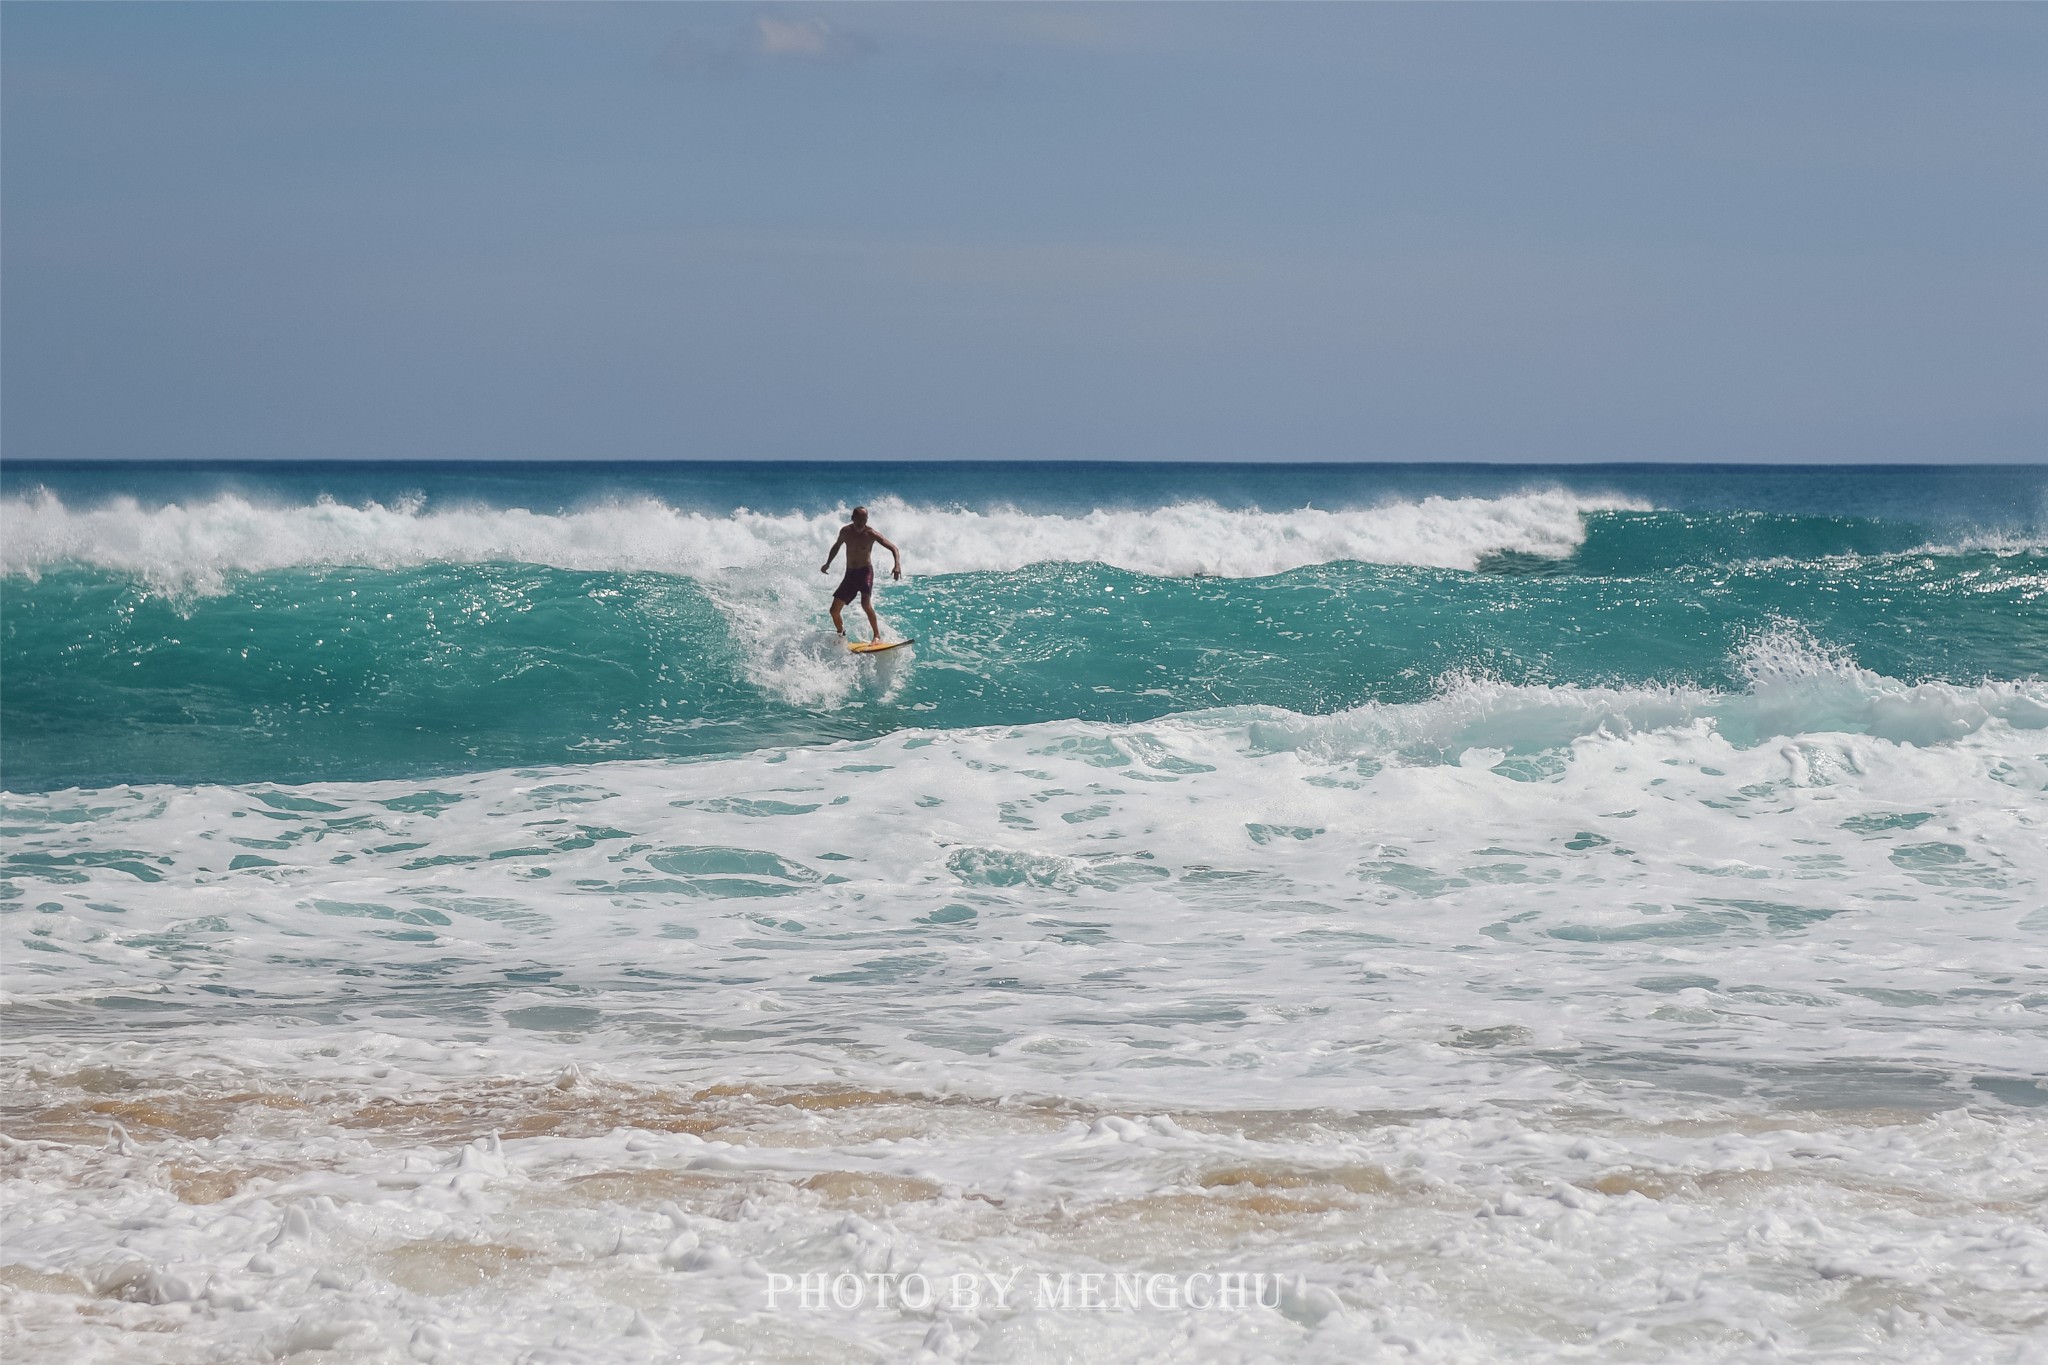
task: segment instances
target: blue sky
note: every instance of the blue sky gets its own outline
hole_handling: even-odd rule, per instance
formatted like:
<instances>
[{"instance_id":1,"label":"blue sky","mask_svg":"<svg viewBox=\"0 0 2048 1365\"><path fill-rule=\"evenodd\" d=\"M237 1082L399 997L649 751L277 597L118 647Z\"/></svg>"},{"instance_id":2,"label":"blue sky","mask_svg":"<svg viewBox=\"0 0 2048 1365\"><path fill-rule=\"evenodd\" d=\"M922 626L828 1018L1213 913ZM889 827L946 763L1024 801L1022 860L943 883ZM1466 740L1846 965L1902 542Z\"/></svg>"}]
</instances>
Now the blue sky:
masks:
<instances>
[{"instance_id":1,"label":"blue sky","mask_svg":"<svg viewBox=\"0 0 2048 1365\"><path fill-rule=\"evenodd\" d=\"M2043 461L2048 451L2048 12L2042 5L1134 5L5 4L0 453L13 458L1034 458L1452 460Z\"/></svg>"}]
</instances>

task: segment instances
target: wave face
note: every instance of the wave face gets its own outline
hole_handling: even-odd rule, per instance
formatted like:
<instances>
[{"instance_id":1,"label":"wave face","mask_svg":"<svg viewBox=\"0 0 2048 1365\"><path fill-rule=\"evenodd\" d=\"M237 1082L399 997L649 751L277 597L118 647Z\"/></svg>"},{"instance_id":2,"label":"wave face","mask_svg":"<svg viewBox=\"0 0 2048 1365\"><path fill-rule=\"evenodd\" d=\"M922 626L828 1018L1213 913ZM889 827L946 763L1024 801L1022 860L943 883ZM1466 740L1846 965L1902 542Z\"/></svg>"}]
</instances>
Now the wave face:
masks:
<instances>
[{"instance_id":1,"label":"wave face","mask_svg":"<svg viewBox=\"0 0 2048 1365\"><path fill-rule=\"evenodd\" d=\"M614 489L597 502L528 508L428 498L260 500L251 490L212 490L188 502L17 488L0 505L6 592L0 755L15 790L118 782L360 779L591 759L705 754L886 733L1076 719L1127 723L1220 706L1265 706L1312 716L1420 700L1466 678L1512 687L1695 689L1739 695L1749 686L1751 641L1787 631L1909 686L2037 677L2048 639L2037 599L2048 561L2025 519L1972 526L1802 510L1658 509L1640 488L1534 486L1279 509L1180 498L1149 506L924 506L890 494L872 500L874 521L904 549L910 573L878 595L889 632L918 638L916 652L863 660L844 655L823 617L831 581L816 572L840 511L688 507Z\"/></svg>"}]
</instances>

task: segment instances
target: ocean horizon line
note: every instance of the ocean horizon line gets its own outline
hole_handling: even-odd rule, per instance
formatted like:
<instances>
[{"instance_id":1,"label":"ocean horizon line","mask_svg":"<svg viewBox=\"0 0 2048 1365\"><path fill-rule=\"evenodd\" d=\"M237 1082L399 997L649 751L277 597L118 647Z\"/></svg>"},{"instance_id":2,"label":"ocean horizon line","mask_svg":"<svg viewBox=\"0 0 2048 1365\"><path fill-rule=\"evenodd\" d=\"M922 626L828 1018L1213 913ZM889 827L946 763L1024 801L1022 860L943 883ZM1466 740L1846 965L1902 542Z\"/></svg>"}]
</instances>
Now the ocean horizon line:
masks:
<instances>
[{"instance_id":1,"label":"ocean horizon line","mask_svg":"<svg viewBox=\"0 0 2048 1365\"><path fill-rule=\"evenodd\" d=\"M0 468L24 466L67 468L351 467L394 467L483 466L571 467L735 465L832 469L967 465L1030 468L1131 466L1168 467L1439 469L1611 469L1634 470L1725 469L1785 471L1834 471L1863 468L1894 470L1971 470L2048 468L2048 457L2031 460L1906 461L1894 460L1788 462L1768 460L1567 460L1474 459L1470 460L1185 458L1163 459L1140 457L1037 458L908 456L883 460L733 456L701 457L561 457L557 456L315 457L212 456L208 457L78 457L0 456Z\"/></svg>"}]
</instances>

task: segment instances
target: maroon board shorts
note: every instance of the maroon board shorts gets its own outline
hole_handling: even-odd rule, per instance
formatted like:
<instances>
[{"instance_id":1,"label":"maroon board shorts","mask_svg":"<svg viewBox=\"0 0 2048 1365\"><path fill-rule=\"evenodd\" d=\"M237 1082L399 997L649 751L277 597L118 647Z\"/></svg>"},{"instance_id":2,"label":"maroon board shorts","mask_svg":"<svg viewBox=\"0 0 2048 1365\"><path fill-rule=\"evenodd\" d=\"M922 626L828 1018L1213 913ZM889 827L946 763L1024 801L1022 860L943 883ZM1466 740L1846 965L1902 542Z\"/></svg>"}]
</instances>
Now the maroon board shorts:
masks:
<instances>
[{"instance_id":1,"label":"maroon board shorts","mask_svg":"<svg viewBox=\"0 0 2048 1365\"><path fill-rule=\"evenodd\" d=\"M841 603L850 603L857 595L865 599L871 594L874 583L874 570L872 565L848 568L839 586L833 594L834 599Z\"/></svg>"}]
</instances>

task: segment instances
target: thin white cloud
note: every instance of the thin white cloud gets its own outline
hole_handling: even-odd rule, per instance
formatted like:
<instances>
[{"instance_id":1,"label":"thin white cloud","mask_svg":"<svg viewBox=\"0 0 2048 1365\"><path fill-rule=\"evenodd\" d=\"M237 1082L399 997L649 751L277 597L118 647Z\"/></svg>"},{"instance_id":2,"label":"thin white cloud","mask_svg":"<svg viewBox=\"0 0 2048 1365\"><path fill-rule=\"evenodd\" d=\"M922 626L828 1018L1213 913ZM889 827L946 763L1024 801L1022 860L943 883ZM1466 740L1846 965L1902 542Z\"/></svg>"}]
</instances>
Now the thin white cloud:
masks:
<instances>
[{"instance_id":1,"label":"thin white cloud","mask_svg":"<svg viewBox=\"0 0 2048 1365\"><path fill-rule=\"evenodd\" d=\"M829 25L821 19L786 20L763 15L756 19L759 52L767 56L791 56L820 57L832 52L834 34Z\"/></svg>"},{"instance_id":2,"label":"thin white cloud","mask_svg":"<svg viewBox=\"0 0 2048 1365\"><path fill-rule=\"evenodd\" d=\"M838 27L823 18L760 14L744 25L710 30L687 30L672 37L660 57L662 66L688 75L734 76L761 61L827 63L861 58L873 51L874 43L866 34Z\"/></svg>"},{"instance_id":3,"label":"thin white cloud","mask_svg":"<svg viewBox=\"0 0 2048 1365\"><path fill-rule=\"evenodd\" d=\"M770 58L789 58L815 60L839 60L860 57L871 51L874 43L864 34L839 28L821 18L783 18L761 14L755 20L754 45L759 55Z\"/></svg>"}]
</instances>

